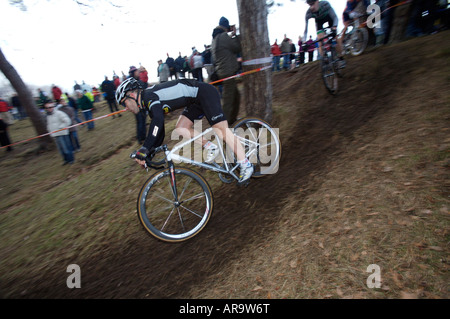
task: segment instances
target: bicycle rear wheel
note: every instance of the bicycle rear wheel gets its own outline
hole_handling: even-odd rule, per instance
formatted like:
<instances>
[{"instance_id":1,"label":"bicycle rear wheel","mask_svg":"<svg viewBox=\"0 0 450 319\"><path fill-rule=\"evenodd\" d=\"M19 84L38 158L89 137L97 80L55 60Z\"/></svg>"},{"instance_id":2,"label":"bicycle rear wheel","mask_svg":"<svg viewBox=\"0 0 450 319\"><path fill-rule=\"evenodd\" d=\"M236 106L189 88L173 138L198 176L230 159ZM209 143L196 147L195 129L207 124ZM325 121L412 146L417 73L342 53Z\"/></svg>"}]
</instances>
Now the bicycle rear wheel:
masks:
<instances>
[{"instance_id":1,"label":"bicycle rear wheel","mask_svg":"<svg viewBox=\"0 0 450 319\"><path fill-rule=\"evenodd\" d=\"M254 117L247 117L249 118L244 118L235 123L233 129L235 134L239 139L244 147L247 157L254 166L254 170L253 177L259 177L270 174L274 174L278 171L280 158L281 158L281 143L278 134L278 130L271 127L268 123L261 119Z\"/></svg>"},{"instance_id":2,"label":"bicycle rear wheel","mask_svg":"<svg viewBox=\"0 0 450 319\"><path fill-rule=\"evenodd\" d=\"M159 239L168 242L178 242L186 240L196 235L205 227L211 216L213 208L213 197L212 192L206 180L200 175L190 169L182 168L175 168L173 175L175 182L173 180L170 168L166 168L150 177L143 186L138 197L137 210L138 216L141 223L147 232Z\"/></svg>"},{"instance_id":3,"label":"bicycle rear wheel","mask_svg":"<svg viewBox=\"0 0 450 319\"><path fill-rule=\"evenodd\" d=\"M333 62L333 57L331 51L324 51L324 55L321 60L320 66L321 70L322 78L327 89L333 95L337 93L338 89L338 76L335 69L335 65Z\"/></svg>"}]
</instances>

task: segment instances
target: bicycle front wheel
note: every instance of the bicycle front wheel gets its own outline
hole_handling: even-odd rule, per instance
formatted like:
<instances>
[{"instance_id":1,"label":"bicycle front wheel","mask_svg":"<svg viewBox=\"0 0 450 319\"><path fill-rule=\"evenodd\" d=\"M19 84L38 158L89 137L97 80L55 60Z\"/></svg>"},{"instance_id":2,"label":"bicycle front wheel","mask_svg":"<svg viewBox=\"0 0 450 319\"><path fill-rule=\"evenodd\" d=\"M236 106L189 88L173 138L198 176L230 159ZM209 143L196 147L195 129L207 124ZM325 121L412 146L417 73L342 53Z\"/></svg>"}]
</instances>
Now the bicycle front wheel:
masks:
<instances>
[{"instance_id":1,"label":"bicycle front wheel","mask_svg":"<svg viewBox=\"0 0 450 319\"><path fill-rule=\"evenodd\" d=\"M146 231L160 240L168 242L180 242L191 238L198 234L205 226L209 220L211 216L213 208L213 197L212 192L206 180L199 174L189 169L183 168L174 168L174 174L171 174L171 168L166 168L150 177L143 186L138 197L137 211L139 219Z\"/></svg>"},{"instance_id":2,"label":"bicycle front wheel","mask_svg":"<svg viewBox=\"0 0 450 319\"><path fill-rule=\"evenodd\" d=\"M342 71L341 70L339 58L335 47L332 47L331 50L331 54L334 66L334 69L338 77L341 78L343 77Z\"/></svg>"},{"instance_id":3,"label":"bicycle front wheel","mask_svg":"<svg viewBox=\"0 0 450 319\"><path fill-rule=\"evenodd\" d=\"M338 78L333 61L333 59L332 55L330 51L325 51L323 56L321 60L320 66L321 70L322 78L327 89L333 95L337 93L338 89Z\"/></svg>"},{"instance_id":4,"label":"bicycle front wheel","mask_svg":"<svg viewBox=\"0 0 450 319\"><path fill-rule=\"evenodd\" d=\"M234 133L238 138L244 147L246 156L253 165L254 169L253 177L259 177L270 174L274 174L278 171L281 154L281 144L278 133L278 130L273 128L264 120L254 117L240 119L234 126Z\"/></svg>"}]
</instances>

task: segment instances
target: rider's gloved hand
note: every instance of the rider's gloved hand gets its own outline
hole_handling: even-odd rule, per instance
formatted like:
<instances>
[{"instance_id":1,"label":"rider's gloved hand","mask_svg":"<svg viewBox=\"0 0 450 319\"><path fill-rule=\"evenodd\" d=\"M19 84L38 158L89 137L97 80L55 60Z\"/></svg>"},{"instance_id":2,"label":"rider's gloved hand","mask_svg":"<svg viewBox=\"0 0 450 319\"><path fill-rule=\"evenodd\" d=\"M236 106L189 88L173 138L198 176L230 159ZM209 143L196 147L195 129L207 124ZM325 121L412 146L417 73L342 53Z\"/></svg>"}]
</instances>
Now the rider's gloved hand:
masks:
<instances>
[{"instance_id":1,"label":"rider's gloved hand","mask_svg":"<svg viewBox=\"0 0 450 319\"><path fill-rule=\"evenodd\" d=\"M144 161L153 154L154 150L154 148L151 149L153 150L149 150L145 147L141 147L140 149L136 151L136 155L135 158L139 160Z\"/></svg>"}]
</instances>

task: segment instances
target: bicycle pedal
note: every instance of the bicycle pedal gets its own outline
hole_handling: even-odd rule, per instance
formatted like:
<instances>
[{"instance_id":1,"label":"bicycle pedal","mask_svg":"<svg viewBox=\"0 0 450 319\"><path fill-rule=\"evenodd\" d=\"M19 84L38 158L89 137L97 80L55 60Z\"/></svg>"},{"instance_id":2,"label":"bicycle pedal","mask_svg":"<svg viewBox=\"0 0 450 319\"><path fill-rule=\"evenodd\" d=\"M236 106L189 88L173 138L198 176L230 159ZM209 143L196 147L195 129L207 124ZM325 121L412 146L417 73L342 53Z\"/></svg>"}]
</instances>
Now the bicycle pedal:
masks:
<instances>
[{"instance_id":1,"label":"bicycle pedal","mask_svg":"<svg viewBox=\"0 0 450 319\"><path fill-rule=\"evenodd\" d=\"M250 179L243 182L237 182L237 185L240 187L246 187L250 184L250 180Z\"/></svg>"}]
</instances>

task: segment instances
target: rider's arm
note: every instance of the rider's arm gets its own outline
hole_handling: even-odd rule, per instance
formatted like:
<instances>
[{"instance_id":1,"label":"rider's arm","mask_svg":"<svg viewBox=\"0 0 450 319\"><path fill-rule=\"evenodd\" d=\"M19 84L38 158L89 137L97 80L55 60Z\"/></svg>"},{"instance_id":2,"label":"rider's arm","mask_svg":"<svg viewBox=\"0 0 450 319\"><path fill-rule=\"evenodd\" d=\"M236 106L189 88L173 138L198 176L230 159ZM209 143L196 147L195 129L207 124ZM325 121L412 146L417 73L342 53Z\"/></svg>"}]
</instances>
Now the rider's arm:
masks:
<instances>
[{"instance_id":1,"label":"rider's arm","mask_svg":"<svg viewBox=\"0 0 450 319\"><path fill-rule=\"evenodd\" d=\"M161 101L156 101L151 104L149 112L152 119L150 125L148 135L145 141L143 146L150 151L155 148L161 145L163 141L165 136L164 121L164 113Z\"/></svg>"},{"instance_id":2,"label":"rider's arm","mask_svg":"<svg viewBox=\"0 0 450 319\"><path fill-rule=\"evenodd\" d=\"M303 38L305 42L307 39L308 23L309 19L311 18L310 13L310 11L309 8L305 16L305 29Z\"/></svg>"},{"instance_id":3,"label":"rider's arm","mask_svg":"<svg viewBox=\"0 0 450 319\"><path fill-rule=\"evenodd\" d=\"M240 37L239 35L235 35L234 37L227 36L223 36L220 40L224 42L223 46L229 48L230 51L236 54L240 53L242 50L240 41Z\"/></svg>"}]
</instances>

